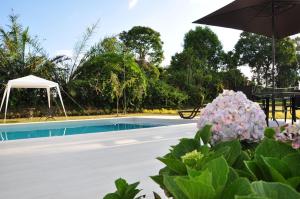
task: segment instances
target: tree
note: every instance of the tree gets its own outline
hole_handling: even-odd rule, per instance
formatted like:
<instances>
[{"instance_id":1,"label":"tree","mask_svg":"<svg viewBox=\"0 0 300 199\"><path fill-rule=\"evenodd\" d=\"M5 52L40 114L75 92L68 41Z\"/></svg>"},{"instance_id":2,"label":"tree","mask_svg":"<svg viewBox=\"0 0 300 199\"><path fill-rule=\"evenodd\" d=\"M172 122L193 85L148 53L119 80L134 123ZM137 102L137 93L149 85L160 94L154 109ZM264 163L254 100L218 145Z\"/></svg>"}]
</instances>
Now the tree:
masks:
<instances>
[{"instance_id":1,"label":"tree","mask_svg":"<svg viewBox=\"0 0 300 199\"><path fill-rule=\"evenodd\" d=\"M184 47L183 51L174 55L171 60L171 63L168 69L168 82L173 86L187 93L189 97L188 101L188 105L192 106L199 105L200 100L204 95L206 100L210 100L216 97L216 96L223 88L221 77L218 73L224 67L223 54L222 46L216 34L214 33L208 28L197 27L195 30L191 30L185 35L184 42Z\"/></svg>"},{"instance_id":2,"label":"tree","mask_svg":"<svg viewBox=\"0 0 300 199\"><path fill-rule=\"evenodd\" d=\"M2 77L1 79L5 84L8 78L15 78L33 73L34 73L42 67L46 60L45 51L41 48L37 37L30 36L28 27L24 28L21 24L18 23L18 15L13 14L8 16L11 24L7 25L7 30L0 26L0 39L1 43L0 64L0 74Z\"/></svg>"},{"instance_id":3,"label":"tree","mask_svg":"<svg viewBox=\"0 0 300 199\"><path fill-rule=\"evenodd\" d=\"M33 74L52 80L55 78L55 72L59 71L54 62L54 60L49 59L46 54L45 50L41 46L39 40L37 36L32 36L29 32L29 27L24 28L19 22L18 19L19 19L18 15L12 14L9 17L9 24L4 27L0 27L0 79L1 83L4 87L8 80L15 78L19 78L28 75ZM21 91L17 90L14 90L14 93L11 97L10 103L12 103L16 109L20 106L29 106L37 104L38 97L33 100L28 100L31 98L27 96L38 95L45 96L45 92L41 90L25 90Z\"/></svg>"},{"instance_id":4,"label":"tree","mask_svg":"<svg viewBox=\"0 0 300 199\"><path fill-rule=\"evenodd\" d=\"M249 65L249 66L254 74L254 80L260 85L264 83L266 87L271 85L272 81L272 73L271 69L272 63L272 42L271 38L269 38L251 33L244 32L240 34L240 38L235 47L236 52L239 58L239 64L242 65ZM285 87L294 85L295 81L297 81L297 74L294 72L297 71L299 66L296 62L296 49L295 42L289 38L285 38L276 42L276 58L275 73L276 85Z\"/></svg>"},{"instance_id":5,"label":"tree","mask_svg":"<svg viewBox=\"0 0 300 199\"><path fill-rule=\"evenodd\" d=\"M123 93L123 85L121 85L121 84L118 77L115 73L111 72L111 76L110 81L112 89L111 94L112 99L116 98L117 108L117 117L119 114L119 99L122 97Z\"/></svg>"},{"instance_id":6,"label":"tree","mask_svg":"<svg viewBox=\"0 0 300 199\"><path fill-rule=\"evenodd\" d=\"M136 63L132 55L124 50L122 43L115 38L117 37L109 37L111 38L106 38L91 48L89 60L86 60L82 66L75 71L76 77L73 81L74 83L78 82L84 86L82 86L83 92L89 92L84 95L96 100L89 100L89 103L101 104L105 103L110 105L110 100L117 98L118 104L121 97L128 99L123 101L123 110L129 105L134 107L140 105L146 90L146 78L140 67ZM120 91L124 92L121 95ZM112 90L114 90L112 95Z\"/></svg>"},{"instance_id":7,"label":"tree","mask_svg":"<svg viewBox=\"0 0 300 199\"><path fill-rule=\"evenodd\" d=\"M198 26L195 30L191 30L185 35L184 40L184 49L192 49L195 54L196 57L201 60L205 60L207 64L211 70L217 71L222 60L221 58L223 52L221 43L218 38L217 36L210 28L206 27L204 28L200 26Z\"/></svg>"},{"instance_id":8,"label":"tree","mask_svg":"<svg viewBox=\"0 0 300 199\"><path fill-rule=\"evenodd\" d=\"M119 35L120 38L128 49L133 52L137 59L138 60L144 62L148 62L157 66L162 62L163 58L163 52L162 47L163 43L160 38L160 33L155 31L148 27L136 26L131 29L128 32L124 31Z\"/></svg>"}]
</instances>

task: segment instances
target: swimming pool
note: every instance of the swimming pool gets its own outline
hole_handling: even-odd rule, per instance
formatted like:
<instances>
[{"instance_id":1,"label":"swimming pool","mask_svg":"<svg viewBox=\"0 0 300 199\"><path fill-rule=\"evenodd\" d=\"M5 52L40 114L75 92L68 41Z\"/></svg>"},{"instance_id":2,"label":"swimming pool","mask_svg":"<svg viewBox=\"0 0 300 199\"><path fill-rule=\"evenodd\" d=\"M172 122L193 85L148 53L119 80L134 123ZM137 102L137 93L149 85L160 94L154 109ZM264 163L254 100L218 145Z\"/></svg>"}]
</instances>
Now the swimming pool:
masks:
<instances>
[{"instance_id":1,"label":"swimming pool","mask_svg":"<svg viewBox=\"0 0 300 199\"><path fill-rule=\"evenodd\" d=\"M114 132L126 130L157 127L185 123L190 123L184 120L176 120L178 121L162 119L164 120L137 118L119 118L117 119L108 119L90 120L76 121L54 122L46 122L26 124L16 124L0 125L0 141L4 141L24 139L40 138L44 137L65 136L82 134L86 134L106 132Z\"/></svg>"}]
</instances>

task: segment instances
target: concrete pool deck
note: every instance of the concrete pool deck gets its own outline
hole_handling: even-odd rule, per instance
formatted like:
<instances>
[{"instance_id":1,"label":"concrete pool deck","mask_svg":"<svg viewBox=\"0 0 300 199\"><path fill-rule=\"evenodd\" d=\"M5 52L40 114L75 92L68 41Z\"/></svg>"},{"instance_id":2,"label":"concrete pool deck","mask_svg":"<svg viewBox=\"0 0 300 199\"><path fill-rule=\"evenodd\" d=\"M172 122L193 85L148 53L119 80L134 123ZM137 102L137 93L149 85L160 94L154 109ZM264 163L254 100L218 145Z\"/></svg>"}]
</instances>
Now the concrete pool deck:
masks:
<instances>
[{"instance_id":1,"label":"concrete pool deck","mask_svg":"<svg viewBox=\"0 0 300 199\"><path fill-rule=\"evenodd\" d=\"M159 170L164 165L154 158L166 154L171 145L178 143L178 139L185 137L190 137L194 135L197 129L195 123L188 124L184 124L143 129L139 129L104 133L78 135L61 137L38 138L34 139L6 141L0 143L0 188L1 198L6 199L15 199L19 198L26 199L80 199L84 198L91 199L100 199L107 193L115 190L114 184L114 180L120 177L127 179L130 183L140 181L141 183L139 188L143 189L142 193L147 194L147 198L153 198L151 194L154 191L162 193L161 189L148 177L157 174ZM178 117L170 116L146 116L141 118L172 119L178 119Z\"/></svg>"}]
</instances>

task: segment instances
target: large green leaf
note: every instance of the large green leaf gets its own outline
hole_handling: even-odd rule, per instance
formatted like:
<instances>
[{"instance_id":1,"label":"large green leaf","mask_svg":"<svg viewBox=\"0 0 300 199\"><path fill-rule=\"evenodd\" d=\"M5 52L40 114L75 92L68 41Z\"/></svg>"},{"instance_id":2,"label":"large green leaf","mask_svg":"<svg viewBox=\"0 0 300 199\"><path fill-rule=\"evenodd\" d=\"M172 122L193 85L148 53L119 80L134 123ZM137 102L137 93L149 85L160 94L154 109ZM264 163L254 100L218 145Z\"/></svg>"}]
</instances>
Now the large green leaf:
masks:
<instances>
[{"instance_id":1,"label":"large green leaf","mask_svg":"<svg viewBox=\"0 0 300 199\"><path fill-rule=\"evenodd\" d=\"M239 178L237 179L231 182L231 183L226 186L221 196L221 199L235 199L233 198L237 195L248 195L254 192L252 191L251 186L251 185L248 179L244 178Z\"/></svg>"},{"instance_id":2,"label":"large green leaf","mask_svg":"<svg viewBox=\"0 0 300 199\"><path fill-rule=\"evenodd\" d=\"M244 162L247 169L251 175L253 179L253 180L262 179L263 179L263 174L260 168L256 162L254 161L246 161Z\"/></svg>"},{"instance_id":3,"label":"large green leaf","mask_svg":"<svg viewBox=\"0 0 300 199\"><path fill-rule=\"evenodd\" d=\"M114 193L109 193L111 194L107 194L106 197L105 195L103 199L122 199L118 194Z\"/></svg>"},{"instance_id":4,"label":"large green leaf","mask_svg":"<svg viewBox=\"0 0 300 199\"><path fill-rule=\"evenodd\" d=\"M155 182L161 187L165 186L163 184L163 176L161 175L157 175L155 176L150 176L151 179Z\"/></svg>"},{"instance_id":5,"label":"large green leaf","mask_svg":"<svg viewBox=\"0 0 300 199\"><path fill-rule=\"evenodd\" d=\"M230 148L231 147L225 146L227 147L223 147L215 151L211 151L202 158L204 159L202 159L204 163L208 162L212 160L216 159L220 157L224 157L228 152L229 154Z\"/></svg>"},{"instance_id":6,"label":"large green leaf","mask_svg":"<svg viewBox=\"0 0 300 199\"><path fill-rule=\"evenodd\" d=\"M278 182L287 183L284 177L274 168L267 162L266 157L261 156L257 156L257 163L260 168L262 172L263 178L263 180L271 182Z\"/></svg>"},{"instance_id":7,"label":"large green leaf","mask_svg":"<svg viewBox=\"0 0 300 199\"><path fill-rule=\"evenodd\" d=\"M211 172L212 176L212 183L217 195L218 195L222 192L225 185L227 181L229 171L229 167L226 161L223 157L219 157L219 158L212 160L206 163L203 168L206 169Z\"/></svg>"},{"instance_id":8,"label":"large green leaf","mask_svg":"<svg viewBox=\"0 0 300 199\"><path fill-rule=\"evenodd\" d=\"M240 155L241 153L241 147L242 149L240 142L237 140L231 140L233 141L222 142L213 147L216 151L221 150L225 148L229 147L229 151L224 154L224 157L227 161L230 166L232 166Z\"/></svg>"},{"instance_id":9,"label":"large green leaf","mask_svg":"<svg viewBox=\"0 0 300 199\"><path fill-rule=\"evenodd\" d=\"M177 177L175 180L178 186L188 198L189 199L214 199L216 195L215 191L212 185L207 183L203 182L204 178L192 178ZM177 198L180 199L182 198Z\"/></svg>"},{"instance_id":10,"label":"large green leaf","mask_svg":"<svg viewBox=\"0 0 300 199\"><path fill-rule=\"evenodd\" d=\"M209 143L211 139L212 135L211 128L212 126L211 125L207 125L204 127L196 133L195 139L198 140L200 140L200 137L204 144L205 144Z\"/></svg>"},{"instance_id":11,"label":"large green leaf","mask_svg":"<svg viewBox=\"0 0 300 199\"><path fill-rule=\"evenodd\" d=\"M294 177L287 179L288 184L290 185L294 188L299 192L300 192L300 176L296 176L298 177Z\"/></svg>"},{"instance_id":12,"label":"large green leaf","mask_svg":"<svg viewBox=\"0 0 300 199\"><path fill-rule=\"evenodd\" d=\"M261 181L256 181L258 182L254 182L251 184L252 188L257 195L260 196L265 197L269 199L298 199L300 198L300 194L294 190L294 189L287 185L280 183L273 183L275 182L270 183Z\"/></svg>"},{"instance_id":13,"label":"large green leaf","mask_svg":"<svg viewBox=\"0 0 300 199\"><path fill-rule=\"evenodd\" d=\"M300 176L300 155L297 151L296 153L293 153L286 156L282 158L282 162L283 160L288 166L293 176Z\"/></svg>"},{"instance_id":14,"label":"large green leaf","mask_svg":"<svg viewBox=\"0 0 300 199\"><path fill-rule=\"evenodd\" d=\"M284 178L288 178L293 176L292 175L287 163L286 162L281 160L277 158L267 157L264 158L267 163L273 168L277 170Z\"/></svg>"},{"instance_id":15,"label":"large green leaf","mask_svg":"<svg viewBox=\"0 0 300 199\"><path fill-rule=\"evenodd\" d=\"M232 182L239 178L239 176L235 169L234 169L231 167L229 167L229 170L227 182L228 185L228 182Z\"/></svg>"},{"instance_id":16,"label":"large green leaf","mask_svg":"<svg viewBox=\"0 0 300 199\"><path fill-rule=\"evenodd\" d=\"M274 137L276 133L274 129L275 128L266 128L264 132L265 137L272 139L274 139Z\"/></svg>"},{"instance_id":17,"label":"large green leaf","mask_svg":"<svg viewBox=\"0 0 300 199\"><path fill-rule=\"evenodd\" d=\"M164 175L163 178L164 184L168 191L169 192L171 193L174 198L175 199L189 199L185 194L179 187L175 181L176 176L170 176ZM187 177L186 177L187 179L189 178Z\"/></svg>"},{"instance_id":18,"label":"large green leaf","mask_svg":"<svg viewBox=\"0 0 300 199\"><path fill-rule=\"evenodd\" d=\"M200 175L193 177L189 177L192 179L194 179L200 182L208 185L212 185L212 173L207 169L203 171L202 171Z\"/></svg>"},{"instance_id":19,"label":"large green leaf","mask_svg":"<svg viewBox=\"0 0 300 199\"><path fill-rule=\"evenodd\" d=\"M177 159L171 158L158 158L158 160L159 160L165 164L168 168L180 175L185 175L187 173L186 166L185 167L184 163Z\"/></svg>"},{"instance_id":20,"label":"large green leaf","mask_svg":"<svg viewBox=\"0 0 300 199\"><path fill-rule=\"evenodd\" d=\"M241 151L241 153L237 158L235 162L232 166L235 168L240 169L245 169L245 166L244 161L246 161L250 160L250 158L247 152L243 151Z\"/></svg>"},{"instance_id":21,"label":"large green leaf","mask_svg":"<svg viewBox=\"0 0 300 199\"><path fill-rule=\"evenodd\" d=\"M259 196L250 195L248 196L235 196L235 199L268 199L270 198Z\"/></svg>"},{"instance_id":22,"label":"large green leaf","mask_svg":"<svg viewBox=\"0 0 300 199\"><path fill-rule=\"evenodd\" d=\"M115 185L117 189L117 191L113 193L110 193L105 196L104 195L104 199L134 199L136 196L141 190L137 189L137 187L139 183L128 184L124 179L120 178L115 181ZM138 198L140 198L139 196Z\"/></svg>"},{"instance_id":23,"label":"large green leaf","mask_svg":"<svg viewBox=\"0 0 300 199\"><path fill-rule=\"evenodd\" d=\"M115 185L117 189L117 191L120 196L124 195L128 186L128 184L125 179L119 178L121 179L118 179L115 181Z\"/></svg>"},{"instance_id":24,"label":"large green leaf","mask_svg":"<svg viewBox=\"0 0 300 199\"><path fill-rule=\"evenodd\" d=\"M184 138L180 140L180 141L177 145L173 146L173 149L171 150L171 154L175 157L179 159L184 155L187 153L191 152L195 150L198 150L200 146L200 142L194 139L190 139Z\"/></svg>"},{"instance_id":25,"label":"large green leaf","mask_svg":"<svg viewBox=\"0 0 300 199\"><path fill-rule=\"evenodd\" d=\"M274 157L276 157L280 159L287 155L291 153L295 153L295 150L289 145L285 143L280 142L273 139L265 138L262 142L256 149L255 154L255 156Z\"/></svg>"}]
</instances>

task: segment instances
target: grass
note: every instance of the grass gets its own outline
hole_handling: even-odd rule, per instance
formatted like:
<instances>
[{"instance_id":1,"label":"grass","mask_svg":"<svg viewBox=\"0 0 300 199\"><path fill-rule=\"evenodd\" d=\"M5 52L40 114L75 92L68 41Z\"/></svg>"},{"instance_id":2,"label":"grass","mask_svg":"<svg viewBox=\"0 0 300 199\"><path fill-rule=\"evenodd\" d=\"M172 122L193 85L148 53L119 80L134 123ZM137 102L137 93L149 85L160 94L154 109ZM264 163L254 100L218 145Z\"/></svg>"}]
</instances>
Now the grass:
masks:
<instances>
[{"instance_id":1,"label":"grass","mask_svg":"<svg viewBox=\"0 0 300 199\"><path fill-rule=\"evenodd\" d=\"M118 117L131 116L142 116L161 115L177 115L177 111L176 110L160 109L146 109L141 113L129 113L125 115L120 113ZM20 118L8 119L7 118L6 123L26 123L35 122L54 121L61 121L66 120L66 117L62 116L57 116L59 117L55 117L55 119L51 119L46 120L46 118L35 117L31 118ZM116 118L117 116L117 114L109 114L105 115L99 115L79 116L69 116L68 115L67 120L73 120L92 119L111 118ZM1 120L0 118L0 122L1 124Z\"/></svg>"},{"instance_id":2,"label":"grass","mask_svg":"<svg viewBox=\"0 0 300 199\"><path fill-rule=\"evenodd\" d=\"M145 109L140 113L129 113L125 115L123 114L119 114L119 117L130 116L141 116L162 115L172 115L176 116L178 115L177 110L171 109L167 109L161 108L163 109ZM66 120L66 118L62 116L57 116L59 117L55 117L55 120L51 119L46 120L46 118L35 117L33 118L21 118L7 119L6 123L26 123L33 122L54 121L61 121ZM115 118L118 116L115 114L108 114L106 115L100 115L80 116L68 116L67 120L73 120L92 119L111 118ZM284 113L282 112L277 112L275 113L276 119L284 119ZM291 119L291 115L288 109L287 119ZM277 106L275 110L281 110L281 106ZM297 117L299 117L300 119L300 111L297 111ZM269 115L271 119L271 110ZM1 124L1 120L0 118L0 122Z\"/></svg>"}]
</instances>

